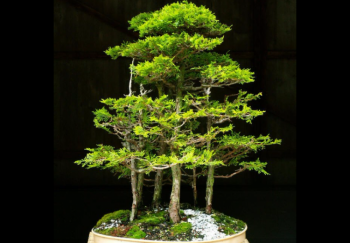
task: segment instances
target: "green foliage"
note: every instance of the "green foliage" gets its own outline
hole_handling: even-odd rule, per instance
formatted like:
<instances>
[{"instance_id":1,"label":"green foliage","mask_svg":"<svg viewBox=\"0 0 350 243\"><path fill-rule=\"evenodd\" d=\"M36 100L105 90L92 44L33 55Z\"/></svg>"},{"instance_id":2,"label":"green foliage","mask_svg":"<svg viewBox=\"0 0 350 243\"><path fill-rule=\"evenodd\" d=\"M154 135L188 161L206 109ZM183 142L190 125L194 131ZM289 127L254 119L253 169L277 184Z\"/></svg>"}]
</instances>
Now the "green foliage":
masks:
<instances>
[{"instance_id":1,"label":"green foliage","mask_svg":"<svg viewBox=\"0 0 350 243\"><path fill-rule=\"evenodd\" d=\"M96 145L99 147L93 149L87 148L86 150L90 151L83 160L74 161L77 164L88 169L92 168L109 169L114 173L120 173L120 177L126 176L130 175L130 169L129 165L131 159L141 159L138 164L139 169L145 169L145 172L150 172L151 168L150 162L146 160L141 160L146 156L144 151L131 151L126 148L122 148L115 151L112 146Z\"/></svg>"},{"instance_id":2,"label":"green foliage","mask_svg":"<svg viewBox=\"0 0 350 243\"><path fill-rule=\"evenodd\" d=\"M220 65L216 65L216 62L213 62L203 68L200 68L202 77L209 80L214 83L216 82L220 83L229 82L239 83L240 84L252 82L254 81L252 75L254 74L248 70L250 69L240 69L238 63L234 63L224 66Z\"/></svg>"},{"instance_id":3,"label":"green foliage","mask_svg":"<svg viewBox=\"0 0 350 243\"><path fill-rule=\"evenodd\" d=\"M190 33L199 33L208 36L214 36L221 35L230 30L230 27L224 24L219 23L214 14L208 9L203 6L198 7L192 3L188 3L186 0L181 3L174 3L169 5L165 5L161 10L150 13L142 13L133 18L129 21L130 27L128 28L139 32L141 38L142 37L148 35L159 35L165 33L180 33L183 31Z\"/></svg>"},{"instance_id":4,"label":"green foliage","mask_svg":"<svg viewBox=\"0 0 350 243\"><path fill-rule=\"evenodd\" d=\"M143 129L144 128L140 126L136 126L135 128L134 126L134 132L136 135L140 135L147 138L149 133L151 133Z\"/></svg>"},{"instance_id":5,"label":"green foliage","mask_svg":"<svg viewBox=\"0 0 350 243\"><path fill-rule=\"evenodd\" d=\"M243 136L238 133L231 132L231 135L224 135L217 140L216 151L217 149L216 158L221 159L223 163L227 165L240 166L249 170L253 170L259 173L264 173L262 174L268 175L269 173L264 170L267 164L266 162L261 162L258 158L256 161L248 162L242 161L240 160L246 158L249 153L253 152L257 152L263 149L268 145L280 144L281 140L277 139L273 140L268 135L264 136L260 135L259 137L249 136Z\"/></svg>"},{"instance_id":6,"label":"green foliage","mask_svg":"<svg viewBox=\"0 0 350 243\"><path fill-rule=\"evenodd\" d=\"M127 232L125 236L129 238L141 239L145 237L146 235L146 233L141 230L140 229L139 227L135 225L136 226L134 226Z\"/></svg>"},{"instance_id":7,"label":"green foliage","mask_svg":"<svg viewBox=\"0 0 350 243\"><path fill-rule=\"evenodd\" d=\"M171 228L171 232L175 235L187 232L191 230L192 226L192 224L188 222L181 222L183 223L176 224Z\"/></svg>"},{"instance_id":8,"label":"green foliage","mask_svg":"<svg viewBox=\"0 0 350 243\"><path fill-rule=\"evenodd\" d=\"M237 62L231 59L229 54L219 54L215 52L200 52L202 53L198 53L191 55L187 58L184 61L185 66L190 68L197 67L205 66L211 64L209 63L214 63L218 65L222 65L225 66L230 65L234 65L234 64L238 66Z\"/></svg>"},{"instance_id":9,"label":"green foliage","mask_svg":"<svg viewBox=\"0 0 350 243\"><path fill-rule=\"evenodd\" d=\"M182 114L175 111L176 102L165 95L156 99L140 96L127 96L118 100L110 98L101 100L103 104L108 105L110 110L114 110L116 114L111 113L104 107L95 111L95 127L106 129L110 133L127 129L133 132L131 137L136 144L132 146L134 151L124 148L116 150L111 146L101 145L94 149L88 148L89 152L84 159L76 161L76 163L88 168L110 169L114 172L120 173L120 177L130 175L130 169L128 165L132 159L138 159L138 169L143 169L148 173L156 166L161 166L175 164L184 164L188 169L204 165L239 165L238 160L244 158L244 154L262 149L267 145L280 144L280 140L272 140L267 136L261 136L257 138L253 136L242 136L235 132L230 135L218 136L232 131L234 127L230 124L226 126L213 126L204 134L194 133L190 130L184 130L174 134L174 128L180 123L194 125L198 118L211 116L214 125L224 120L241 119L250 123L253 118L264 113L263 111L253 110L246 103L257 98L262 94L253 95L240 90L235 100L230 103L227 98L224 103L213 101L208 102L205 96L194 96L189 93L183 97ZM153 152L158 151L157 144L153 143L159 136L163 136L172 149L172 153L162 154L156 154ZM247 168L266 174L261 165L251 163ZM210 142L214 146L209 150L204 147L198 148L206 142ZM142 136L143 147L136 148ZM228 149L237 149L233 152L229 158L225 155L231 151ZM127 141L124 135L123 141Z\"/></svg>"},{"instance_id":10,"label":"green foliage","mask_svg":"<svg viewBox=\"0 0 350 243\"><path fill-rule=\"evenodd\" d=\"M95 148L88 148L84 149L91 152L89 153L88 153L84 159L75 161L75 163L84 167L86 166L89 170L89 168L98 167L102 168L105 164L105 162L109 160L110 153L116 152L112 146L105 145L99 144L97 146L99 147Z\"/></svg>"},{"instance_id":11,"label":"green foliage","mask_svg":"<svg viewBox=\"0 0 350 243\"><path fill-rule=\"evenodd\" d=\"M248 162L244 162L244 161L239 163L240 166L247 167L248 170L253 170L258 172L259 174L262 173L266 175L269 175L269 173L264 170L264 169L268 163L260 162L259 157L256 161Z\"/></svg>"},{"instance_id":12,"label":"green foliage","mask_svg":"<svg viewBox=\"0 0 350 243\"><path fill-rule=\"evenodd\" d=\"M232 132L231 135L223 135L218 141L219 145L220 145L219 149L228 147L229 146L237 150L242 148L245 149L249 148L251 150L255 152L262 149L267 145L280 144L282 140L276 139L274 140L269 137L269 135L265 136L260 135L259 137L255 137L251 135L249 136L239 135L241 134Z\"/></svg>"},{"instance_id":13,"label":"green foliage","mask_svg":"<svg viewBox=\"0 0 350 243\"><path fill-rule=\"evenodd\" d=\"M167 77L176 75L179 71L179 68L172 62L172 58L165 56L159 55L161 56L155 57L154 58L152 62L150 62L146 61L141 63L135 67L135 71L138 76L142 77L147 80L147 84L148 83L156 82L163 79L166 79Z\"/></svg>"},{"instance_id":14,"label":"green foliage","mask_svg":"<svg viewBox=\"0 0 350 243\"><path fill-rule=\"evenodd\" d=\"M130 215L130 210L119 210L114 212L106 214L96 223L95 228L100 226L103 223L110 223L111 220L116 220L118 219L122 221L127 221L128 219L129 213Z\"/></svg>"},{"instance_id":15,"label":"green foliage","mask_svg":"<svg viewBox=\"0 0 350 243\"><path fill-rule=\"evenodd\" d=\"M181 32L183 33L168 35L170 34L166 34L159 36L151 36L141 40L131 43L126 42L119 46L110 47L104 52L115 60L120 56L130 57L135 58L139 60L151 60L161 55L170 57L174 57L173 62L176 63L195 53L198 53L205 50L211 50L215 47L223 42L223 37L211 38L207 38L199 34L195 33L191 35L185 32Z\"/></svg>"},{"instance_id":16,"label":"green foliage","mask_svg":"<svg viewBox=\"0 0 350 243\"><path fill-rule=\"evenodd\" d=\"M188 112L184 114L186 117L191 115L191 118L207 117L211 117L213 120L213 124L217 124L229 120L236 118L244 120L249 123L256 117L262 115L265 111L255 110L253 109L246 103L252 100L258 99L261 95L261 93L255 95L251 94L247 94L247 92L240 90L238 96L232 103L227 100L223 103L219 103L218 101L212 101L208 102L205 97L195 97L191 94L185 95L184 100L184 106L195 107L197 110L197 112L193 112L193 110L189 110Z\"/></svg>"}]
</instances>

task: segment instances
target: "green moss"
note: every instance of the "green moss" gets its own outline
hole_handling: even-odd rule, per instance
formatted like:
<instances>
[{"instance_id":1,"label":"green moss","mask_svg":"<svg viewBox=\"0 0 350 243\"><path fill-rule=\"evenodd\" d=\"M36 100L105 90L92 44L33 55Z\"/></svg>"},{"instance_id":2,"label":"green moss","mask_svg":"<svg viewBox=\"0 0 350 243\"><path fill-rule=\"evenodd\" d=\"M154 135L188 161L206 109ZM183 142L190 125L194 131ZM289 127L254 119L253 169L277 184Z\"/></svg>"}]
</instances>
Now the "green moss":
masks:
<instances>
[{"instance_id":1,"label":"green moss","mask_svg":"<svg viewBox=\"0 0 350 243\"><path fill-rule=\"evenodd\" d=\"M211 215L218 224L219 226L220 224L221 231L227 235L231 235L243 231L246 226L246 223L241 220L225 215L222 213L215 211L215 213Z\"/></svg>"},{"instance_id":2,"label":"green moss","mask_svg":"<svg viewBox=\"0 0 350 243\"><path fill-rule=\"evenodd\" d=\"M225 227L224 230L223 230L226 235L229 235L237 233L236 232L236 231L228 227Z\"/></svg>"},{"instance_id":3,"label":"green moss","mask_svg":"<svg viewBox=\"0 0 350 243\"><path fill-rule=\"evenodd\" d=\"M241 220L237 220L237 226L240 227L244 229L246 227L246 223Z\"/></svg>"},{"instance_id":4,"label":"green moss","mask_svg":"<svg viewBox=\"0 0 350 243\"><path fill-rule=\"evenodd\" d=\"M160 217L164 217L164 215L168 213L166 210L164 211L160 211L154 214L157 216Z\"/></svg>"},{"instance_id":5,"label":"green moss","mask_svg":"<svg viewBox=\"0 0 350 243\"><path fill-rule=\"evenodd\" d=\"M168 212L165 211L161 211L156 213L151 213L140 216L140 219L134 220L133 223L134 224L144 223L152 225L157 225L165 221L164 215Z\"/></svg>"},{"instance_id":6,"label":"green moss","mask_svg":"<svg viewBox=\"0 0 350 243\"><path fill-rule=\"evenodd\" d=\"M110 222L111 219L115 220L118 219L122 221L127 221L128 219L129 213L130 215L130 210L119 210L114 212L106 214L98 221L95 227L99 227L102 223L106 223Z\"/></svg>"},{"instance_id":7,"label":"green moss","mask_svg":"<svg viewBox=\"0 0 350 243\"><path fill-rule=\"evenodd\" d=\"M139 227L135 225L136 226L134 226L127 232L125 236L131 238L139 239L144 238L145 238L146 234L146 233L141 230L140 229Z\"/></svg>"},{"instance_id":8,"label":"green moss","mask_svg":"<svg viewBox=\"0 0 350 243\"><path fill-rule=\"evenodd\" d=\"M188 222L183 222L175 225L171 228L171 232L175 235L182 233L184 233L190 231L192 227L192 224Z\"/></svg>"},{"instance_id":9,"label":"green moss","mask_svg":"<svg viewBox=\"0 0 350 243\"><path fill-rule=\"evenodd\" d=\"M215 215L212 215L212 219L213 217L214 219L217 223L221 223L222 222L221 218Z\"/></svg>"}]
</instances>

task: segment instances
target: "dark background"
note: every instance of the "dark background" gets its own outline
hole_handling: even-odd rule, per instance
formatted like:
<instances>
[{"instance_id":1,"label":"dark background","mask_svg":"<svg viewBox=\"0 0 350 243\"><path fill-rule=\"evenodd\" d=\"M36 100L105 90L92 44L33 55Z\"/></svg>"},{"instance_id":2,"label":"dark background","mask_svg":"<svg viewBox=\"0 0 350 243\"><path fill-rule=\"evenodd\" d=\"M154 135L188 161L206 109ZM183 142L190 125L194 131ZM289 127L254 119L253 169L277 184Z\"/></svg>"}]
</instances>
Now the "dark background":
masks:
<instances>
[{"instance_id":1,"label":"dark background","mask_svg":"<svg viewBox=\"0 0 350 243\"><path fill-rule=\"evenodd\" d=\"M128 93L129 67L132 59L120 58L114 61L102 52L110 46L118 45L125 41L137 40L137 34L127 30L128 25L127 21L139 13L157 10L166 4L177 1L161 0L99 0L54 0L54 242L71 243L87 242L88 233L102 215L119 209L129 208L131 204L131 195L129 181L124 179L119 180L108 171L94 170L87 170L73 163L87 154L84 148L93 147L100 143L120 147L120 142L116 137L94 127L92 110L103 107L99 100L110 97L118 98ZM197 0L192 2L198 5L204 5L213 11L219 21L232 26L232 31L225 33L224 43L214 49L221 53L229 52L232 59L238 61L243 68L250 68L255 74L255 83L213 91L213 99L221 100L224 94L231 94L240 89L255 93L263 92L262 98L250 104L255 108L267 111L264 115L255 119L252 125L240 121L234 122L235 129L246 135L270 134L272 138L282 139L282 145L270 146L256 155L262 161L268 162L266 169L271 175L267 176L247 171L228 179L219 179L215 180L213 208L248 222L247 238L252 243L279 242L296 243L296 193L295 189L296 183L296 0ZM191 186L184 185L181 194L181 201L192 203ZM205 177L199 183L199 205L204 207ZM144 201L149 202L152 195L152 188L145 188ZM165 186L163 196L164 202L169 200L170 188ZM225 174L231 172L236 168L226 168L221 171Z\"/></svg>"}]
</instances>

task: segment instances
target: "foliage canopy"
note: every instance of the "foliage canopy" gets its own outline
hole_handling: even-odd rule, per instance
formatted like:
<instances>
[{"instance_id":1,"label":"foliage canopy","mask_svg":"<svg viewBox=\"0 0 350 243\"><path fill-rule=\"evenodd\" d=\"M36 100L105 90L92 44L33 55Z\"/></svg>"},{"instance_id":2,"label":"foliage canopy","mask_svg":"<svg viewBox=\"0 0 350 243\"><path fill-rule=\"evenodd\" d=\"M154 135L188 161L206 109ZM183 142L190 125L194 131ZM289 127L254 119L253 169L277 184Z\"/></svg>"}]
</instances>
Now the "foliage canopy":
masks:
<instances>
[{"instance_id":1,"label":"foliage canopy","mask_svg":"<svg viewBox=\"0 0 350 243\"><path fill-rule=\"evenodd\" d=\"M252 109L248 104L252 100L259 99L262 93L252 94L241 90L236 94L225 97L222 101L210 99L211 89L254 82L253 72L243 68L227 54L221 54L211 51L223 42L223 35L232 28L219 22L211 11L203 6L198 7L192 3L185 1L168 5L157 11L139 14L129 21L130 29L139 32L140 39L134 42L127 42L107 49L105 53L115 60L119 57L132 57L130 84L131 88L133 82L140 85L140 94L136 96L130 87L129 94L120 99L110 98L100 100L108 109L103 107L94 111L94 122L95 126L117 136L122 142L123 147L116 149L111 146L101 144L94 148L87 148L89 152L85 158L75 162L87 168L109 169L123 177L130 177L135 200L141 192L135 189L137 185L136 176L141 175L139 180L143 183L143 174L148 175L152 172L157 172L157 177L163 170L171 169L171 179L173 187L169 209L169 213L173 222L179 223L179 188L184 169L192 169L194 173L190 177L192 186L198 176L204 175L208 177L206 198L207 204L207 212L211 213L211 205L214 177L230 177L245 170L253 170L259 173L268 174L264 169L267 163L257 159L253 161L243 161L252 152L257 152L269 145L280 144L281 140L271 139L269 135L251 136L244 136L234 130L233 121L237 118L251 124L255 117L263 115L264 111ZM226 176L215 175L215 169L222 166L238 166L237 172ZM143 85L158 90L158 97L148 97ZM161 179L155 178L155 196L161 185ZM197 128L202 125L208 128L203 133ZM137 202L133 202L132 219ZM195 168L200 168L201 172L197 174Z\"/></svg>"}]
</instances>

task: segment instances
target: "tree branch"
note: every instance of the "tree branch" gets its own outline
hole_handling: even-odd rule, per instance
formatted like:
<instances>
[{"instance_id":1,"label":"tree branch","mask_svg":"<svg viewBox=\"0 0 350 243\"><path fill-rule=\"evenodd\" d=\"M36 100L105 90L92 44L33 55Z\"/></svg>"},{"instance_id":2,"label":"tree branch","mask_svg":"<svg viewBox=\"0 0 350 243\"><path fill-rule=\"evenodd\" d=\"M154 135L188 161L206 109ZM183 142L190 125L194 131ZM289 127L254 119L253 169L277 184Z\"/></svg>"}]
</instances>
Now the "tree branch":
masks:
<instances>
[{"instance_id":1,"label":"tree branch","mask_svg":"<svg viewBox=\"0 0 350 243\"><path fill-rule=\"evenodd\" d=\"M223 176L214 176L214 178L229 178L241 172L242 172L248 168L245 166L244 167L237 170L235 170L237 171L229 175Z\"/></svg>"}]
</instances>

